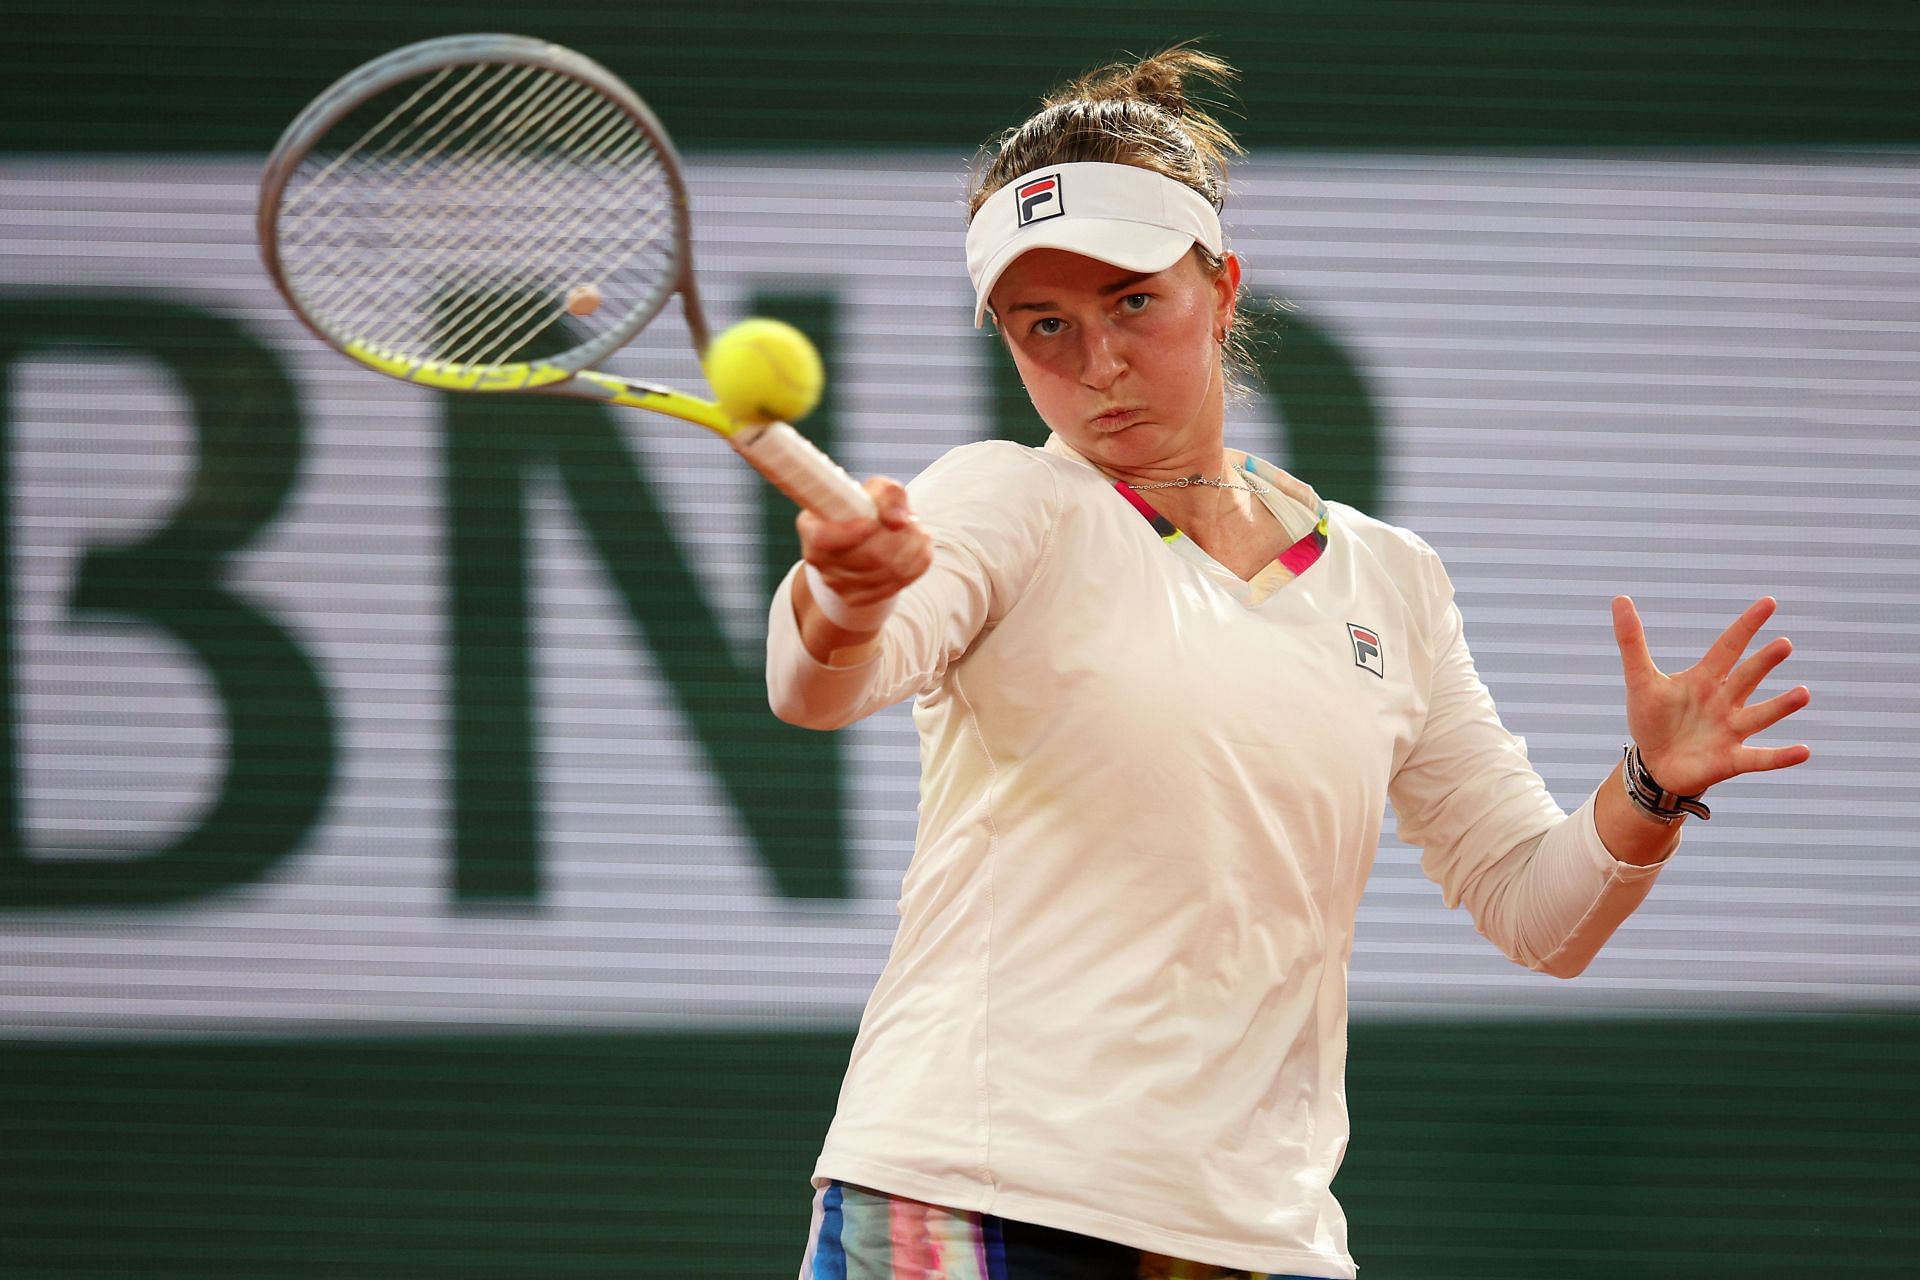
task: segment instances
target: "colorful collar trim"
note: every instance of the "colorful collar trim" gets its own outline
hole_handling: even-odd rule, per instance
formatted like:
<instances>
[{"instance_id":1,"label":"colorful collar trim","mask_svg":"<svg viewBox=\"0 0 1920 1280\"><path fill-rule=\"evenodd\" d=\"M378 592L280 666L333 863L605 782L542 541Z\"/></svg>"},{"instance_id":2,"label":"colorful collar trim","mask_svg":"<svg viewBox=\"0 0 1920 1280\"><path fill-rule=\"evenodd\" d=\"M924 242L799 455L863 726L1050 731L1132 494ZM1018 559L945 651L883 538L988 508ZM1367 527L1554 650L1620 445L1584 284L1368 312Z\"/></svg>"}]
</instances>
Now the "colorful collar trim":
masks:
<instances>
[{"instance_id":1,"label":"colorful collar trim","mask_svg":"<svg viewBox=\"0 0 1920 1280\"><path fill-rule=\"evenodd\" d=\"M1328 514L1326 504L1312 493L1316 506L1316 523L1308 533L1278 555L1275 561L1290 578L1298 576L1319 559L1328 542ZM1172 544L1186 536L1170 520L1152 507L1140 494L1124 481L1114 481L1114 487L1151 525L1164 542ZM1303 487L1276 469L1251 455L1246 455L1244 471L1272 487L1294 495Z\"/></svg>"}]
</instances>

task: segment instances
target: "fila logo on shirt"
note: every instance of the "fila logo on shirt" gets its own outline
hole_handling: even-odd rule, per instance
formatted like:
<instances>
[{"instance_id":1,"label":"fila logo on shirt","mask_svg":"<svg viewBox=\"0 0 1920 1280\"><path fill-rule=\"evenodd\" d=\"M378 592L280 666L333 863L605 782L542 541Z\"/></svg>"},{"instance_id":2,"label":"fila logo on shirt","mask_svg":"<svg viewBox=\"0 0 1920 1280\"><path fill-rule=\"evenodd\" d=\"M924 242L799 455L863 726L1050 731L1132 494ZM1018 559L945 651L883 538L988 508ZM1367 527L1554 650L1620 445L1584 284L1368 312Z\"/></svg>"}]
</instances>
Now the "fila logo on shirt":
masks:
<instances>
[{"instance_id":1,"label":"fila logo on shirt","mask_svg":"<svg viewBox=\"0 0 1920 1280\"><path fill-rule=\"evenodd\" d=\"M1384 663L1380 639L1376 630L1348 622L1347 627L1353 648L1356 665L1384 679Z\"/></svg>"},{"instance_id":2,"label":"fila logo on shirt","mask_svg":"<svg viewBox=\"0 0 1920 1280\"><path fill-rule=\"evenodd\" d=\"M1064 214L1061 182L1058 174L1041 176L1021 185L1016 191L1017 226L1024 227L1041 220Z\"/></svg>"}]
</instances>

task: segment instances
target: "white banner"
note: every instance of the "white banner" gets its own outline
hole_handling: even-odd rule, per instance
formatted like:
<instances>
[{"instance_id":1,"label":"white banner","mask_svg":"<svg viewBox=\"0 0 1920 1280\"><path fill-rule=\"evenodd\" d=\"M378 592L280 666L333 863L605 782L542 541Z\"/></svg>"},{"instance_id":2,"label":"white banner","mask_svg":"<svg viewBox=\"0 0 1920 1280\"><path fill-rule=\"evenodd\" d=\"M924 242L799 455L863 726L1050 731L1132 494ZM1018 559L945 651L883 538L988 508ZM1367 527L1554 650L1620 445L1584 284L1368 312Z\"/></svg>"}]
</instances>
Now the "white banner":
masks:
<instances>
[{"instance_id":1,"label":"white banner","mask_svg":"<svg viewBox=\"0 0 1920 1280\"><path fill-rule=\"evenodd\" d=\"M1909 153L1713 157L1262 156L1235 171L1227 224L1256 294L1292 304L1296 335L1324 334L1354 367L1379 432L1378 515L1425 535L1449 562L1484 678L1563 805L1576 806L1617 760L1625 719L1607 600L1633 594L1663 668L1687 666L1747 602L1771 592L1798 653L1760 696L1806 682L1814 704L1765 742L1812 744L1810 765L1726 783L1647 903L1577 984L1559 984L1515 968L1440 903L1411 850L1387 840L1362 909L1353 977L1360 1015L1920 1004L1920 868L1911 851L1920 755L1920 163ZM318 673L337 729L331 789L300 846L258 880L167 905L0 906L0 1035L21 1036L576 1025L849 1025L885 958L913 830L917 743L902 707L849 730L845 758L852 899L801 901L780 896L560 490L541 487L531 557L542 895L524 911L463 909L450 895L448 576L441 400L355 369L300 330L265 282L250 235L256 165L237 161L0 160L0 295L17 319L40 308L157 303L223 318L269 350L293 377L305 438L289 500L221 579L285 631ZM6 373L17 860L0 866L0 896L21 865L96 858L128 868L204 818L220 791L231 729L206 664L165 629L74 614L76 575L89 548L126 545L165 525L197 481L192 393L164 363L112 343L13 350ZM736 319L756 291L828 294L837 307L839 454L852 471L910 475L949 447L990 434L989 337L970 328L959 166L947 158L807 155L709 160L693 166L697 269L716 320ZM765 629L754 483L718 442L664 420L631 413L621 423L742 662ZM669 313L610 369L698 388L684 333ZM1238 408L1230 439L1288 466L1286 407L1258 398Z\"/></svg>"}]
</instances>

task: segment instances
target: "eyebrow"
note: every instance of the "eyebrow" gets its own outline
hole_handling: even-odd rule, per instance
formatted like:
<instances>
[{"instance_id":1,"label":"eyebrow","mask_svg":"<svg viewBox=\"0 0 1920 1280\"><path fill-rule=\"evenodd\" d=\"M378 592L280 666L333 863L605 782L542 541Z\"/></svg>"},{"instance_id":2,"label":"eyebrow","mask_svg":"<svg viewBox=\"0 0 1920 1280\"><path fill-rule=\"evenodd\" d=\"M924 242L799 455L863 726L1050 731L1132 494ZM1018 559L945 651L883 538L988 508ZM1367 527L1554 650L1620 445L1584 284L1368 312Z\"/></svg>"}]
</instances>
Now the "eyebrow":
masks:
<instances>
[{"instance_id":1,"label":"eyebrow","mask_svg":"<svg viewBox=\"0 0 1920 1280\"><path fill-rule=\"evenodd\" d=\"M1125 292L1141 282L1152 278L1159 273L1147 272L1126 275L1110 285L1102 287L1099 292L1103 297ZM1007 312L1059 310L1059 304L1050 300L1019 303L1007 308Z\"/></svg>"}]
</instances>

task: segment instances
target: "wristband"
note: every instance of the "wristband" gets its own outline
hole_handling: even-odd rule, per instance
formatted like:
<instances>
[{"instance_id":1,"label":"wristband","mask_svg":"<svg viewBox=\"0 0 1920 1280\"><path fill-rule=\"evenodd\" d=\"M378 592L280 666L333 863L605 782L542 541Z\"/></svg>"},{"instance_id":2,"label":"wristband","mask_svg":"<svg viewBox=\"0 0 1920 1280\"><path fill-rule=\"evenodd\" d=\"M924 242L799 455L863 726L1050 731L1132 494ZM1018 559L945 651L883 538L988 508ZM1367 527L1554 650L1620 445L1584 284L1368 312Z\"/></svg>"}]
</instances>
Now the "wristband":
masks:
<instances>
[{"instance_id":1,"label":"wristband","mask_svg":"<svg viewBox=\"0 0 1920 1280\"><path fill-rule=\"evenodd\" d=\"M1642 811L1656 820L1669 824L1688 814L1710 821L1711 811L1700 801L1701 795L1681 796L1665 790L1653 778L1642 761L1636 743L1624 747L1623 783L1630 800Z\"/></svg>"},{"instance_id":2,"label":"wristband","mask_svg":"<svg viewBox=\"0 0 1920 1280\"><path fill-rule=\"evenodd\" d=\"M855 633L876 632L893 611L897 597L893 596L869 604L854 604L847 601L829 586L813 564L805 563L803 569L813 602L823 616L842 630Z\"/></svg>"}]
</instances>

